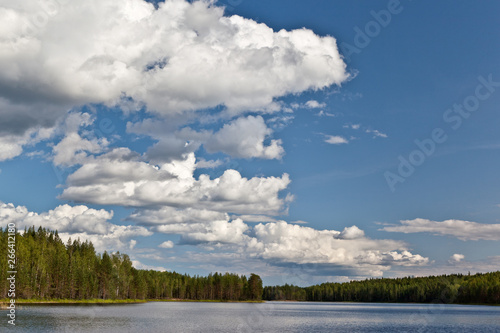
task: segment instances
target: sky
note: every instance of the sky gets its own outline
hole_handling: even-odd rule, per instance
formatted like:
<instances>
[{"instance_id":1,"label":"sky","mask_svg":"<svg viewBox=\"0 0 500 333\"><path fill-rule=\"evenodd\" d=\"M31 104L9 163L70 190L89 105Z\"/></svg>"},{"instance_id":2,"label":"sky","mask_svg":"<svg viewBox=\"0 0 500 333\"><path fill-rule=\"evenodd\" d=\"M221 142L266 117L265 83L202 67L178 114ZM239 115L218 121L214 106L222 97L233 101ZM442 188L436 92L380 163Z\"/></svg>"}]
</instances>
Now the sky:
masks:
<instances>
[{"instance_id":1,"label":"sky","mask_svg":"<svg viewBox=\"0 0 500 333\"><path fill-rule=\"evenodd\" d=\"M19 230L32 226L57 230L62 239L92 240L97 251L128 253L135 267L204 275L214 271L261 275L265 285L290 283L303 286L329 281L340 282L356 279L496 271L500 264L500 176L500 116L500 38L498 1L348 1L246 0L146 2L142 0L26 1L0 0L0 225L15 223Z\"/></svg>"}]
</instances>

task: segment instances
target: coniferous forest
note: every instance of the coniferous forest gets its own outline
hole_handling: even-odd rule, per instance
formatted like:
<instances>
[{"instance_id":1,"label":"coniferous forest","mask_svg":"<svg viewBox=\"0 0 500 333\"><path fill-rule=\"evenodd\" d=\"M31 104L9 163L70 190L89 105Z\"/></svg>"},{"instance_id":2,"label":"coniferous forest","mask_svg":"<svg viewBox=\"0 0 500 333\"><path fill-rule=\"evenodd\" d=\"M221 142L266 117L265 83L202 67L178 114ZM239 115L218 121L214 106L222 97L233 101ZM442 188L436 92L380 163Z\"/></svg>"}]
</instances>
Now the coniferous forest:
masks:
<instances>
[{"instance_id":1,"label":"coniferous forest","mask_svg":"<svg viewBox=\"0 0 500 333\"><path fill-rule=\"evenodd\" d=\"M37 230L33 227L16 236L17 273L16 278L16 299L71 299L75 300L88 299L171 299L194 300L221 300L226 301L261 300L262 292L262 279L253 273L249 278L230 273L220 274L211 274L206 277L185 275L177 273L135 269L128 255L117 253L96 254L93 244L87 241L69 240L65 245L56 232L40 228ZM5 282L0 285L0 298L7 298L8 291L7 268L7 229L0 229L0 279Z\"/></svg>"},{"instance_id":2,"label":"coniferous forest","mask_svg":"<svg viewBox=\"0 0 500 333\"><path fill-rule=\"evenodd\" d=\"M438 276L372 279L342 283L325 283L308 287L299 287L290 285L262 287L262 279L253 273L250 277L227 273L223 274L217 273L204 277L168 272L135 269L127 254L109 253L97 254L92 243L87 241L69 240L65 245L56 232L33 227L16 236L17 273L16 278L16 299L71 299L76 300L97 298L114 300L129 299L174 299L189 300L256 301L263 300L313 301L392 302L487 304L500 304L500 271L491 273L468 275L459 274ZM0 229L0 253L8 254L7 229ZM0 258L0 279L7 282L7 256L3 254ZM8 282L0 284L0 298L7 298L8 290Z\"/></svg>"},{"instance_id":3,"label":"coniferous forest","mask_svg":"<svg viewBox=\"0 0 500 333\"><path fill-rule=\"evenodd\" d=\"M263 300L286 300L311 301L340 302L344 301L357 302L432 303L449 304L455 303L460 304L500 304L500 271L491 273L468 275L459 274L423 277L388 278L346 282L347 283L325 283L303 288L290 285L264 287Z\"/></svg>"}]
</instances>

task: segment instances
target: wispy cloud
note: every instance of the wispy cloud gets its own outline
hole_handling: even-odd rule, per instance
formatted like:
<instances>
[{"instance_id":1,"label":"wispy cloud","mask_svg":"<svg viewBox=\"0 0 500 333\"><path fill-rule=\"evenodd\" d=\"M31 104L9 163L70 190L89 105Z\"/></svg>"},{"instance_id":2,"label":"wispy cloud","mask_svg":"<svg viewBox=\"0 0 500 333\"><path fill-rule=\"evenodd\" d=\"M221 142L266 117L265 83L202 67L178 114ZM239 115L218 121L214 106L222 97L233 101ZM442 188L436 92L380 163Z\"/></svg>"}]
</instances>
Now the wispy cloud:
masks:
<instances>
[{"instance_id":1,"label":"wispy cloud","mask_svg":"<svg viewBox=\"0 0 500 333\"><path fill-rule=\"evenodd\" d=\"M465 259L465 256L462 254L454 254L450 257L449 262L450 263L457 263Z\"/></svg>"},{"instance_id":2,"label":"wispy cloud","mask_svg":"<svg viewBox=\"0 0 500 333\"><path fill-rule=\"evenodd\" d=\"M318 101L314 100L310 100L305 103L305 107L312 109L317 108L322 108L326 107L326 103L319 103Z\"/></svg>"},{"instance_id":3,"label":"wispy cloud","mask_svg":"<svg viewBox=\"0 0 500 333\"><path fill-rule=\"evenodd\" d=\"M450 219L441 222L428 220L428 219L417 218L413 220L404 220L400 221L401 225L397 225L387 226L381 229L388 232L417 233L425 232L426 233L431 233L435 235L443 235L452 236L464 241L471 240L500 240L500 224L484 224L467 221Z\"/></svg>"},{"instance_id":4,"label":"wispy cloud","mask_svg":"<svg viewBox=\"0 0 500 333\"><path fill-rule=\"evenodd\" d=\"M325 116L330 117L336 117L336 115L331 113L326 112L323 110L322 110L316 114L316 116L321 117Z\"/></svg>"},{"instance_id":5,"label":"wispy cloud","mask_svg":"<svg viewBox=\"0 0 500 333\"><path fill-rule=\"evenodd\" d=\"M341 136L339 136L325 135L324 140L324 142L331 144L337 145L344 144L348 144L349 142L347 139Z\"/></svg>"},{"instance_id":6,"label":"wispy cloud","mask_svg":"<svg viewBox=\"0 0 500 333\"><path fill-rule=\"evenodd\" d=\"M374 138L379 137L384 138L388 138L388 135L377 130L373 130L369 129L365 131L367 132L366 133L370 134L374 134L373 135Z\"/></svg>"}]
</instances>

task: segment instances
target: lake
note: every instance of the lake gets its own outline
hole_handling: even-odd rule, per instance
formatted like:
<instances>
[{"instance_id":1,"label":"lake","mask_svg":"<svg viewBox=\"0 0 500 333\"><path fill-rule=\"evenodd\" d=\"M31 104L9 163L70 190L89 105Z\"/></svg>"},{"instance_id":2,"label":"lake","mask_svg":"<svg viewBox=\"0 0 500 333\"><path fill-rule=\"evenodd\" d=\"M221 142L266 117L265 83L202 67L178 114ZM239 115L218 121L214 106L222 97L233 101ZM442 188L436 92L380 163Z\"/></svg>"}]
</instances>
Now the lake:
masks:
<instances>
[{"instance_id":1,"label":"lake","mask_svg":"<svg viewBox=\"0 0 500 333\"><path fill-rule=\"evenodd\" d=\"M17 310L16 327L11 327L11 331L24 332L163 332L350 332L409 332L500 332L500 307L426 304L333 303L280 302L254 303L207 303L185 302L154 302L141 304L95 306L74 306L62 305L24 306ZM8 327L6 310L0 310L2 321L0 328Z\"/></svg>"}]
</instances>

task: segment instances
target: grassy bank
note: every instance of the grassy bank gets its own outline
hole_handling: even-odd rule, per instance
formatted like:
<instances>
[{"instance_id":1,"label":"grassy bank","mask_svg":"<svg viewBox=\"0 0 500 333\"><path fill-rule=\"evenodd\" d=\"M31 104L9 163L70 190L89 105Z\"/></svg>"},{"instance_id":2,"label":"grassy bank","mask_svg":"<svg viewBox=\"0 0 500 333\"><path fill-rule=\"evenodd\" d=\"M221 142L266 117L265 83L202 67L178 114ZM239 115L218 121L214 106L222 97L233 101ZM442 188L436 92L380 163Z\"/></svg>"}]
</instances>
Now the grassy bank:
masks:
<instances>
[{"instance_id":1,"label":"grassy bank","mask_svg":"<svg viewBox=\"0 0 500 333\"><path fill-rule=\"evenodd\" d=\"M199 302L220 303L262 303L266 302L262 300L261 301L255 300L245 300L241 301L231 300L201 300L181 299L151 299L146 301L151 302Z\"/></svg>"},{"instance_id":2,"label":"grassy bank","mask_svg":"<svg viewBox=\"0 0 500 333\"><path fill-rule=\"evenodd\" d=\"M200 302L223 303L261 303L265 301L237 301L215 300L198 300L176 299L149 299L145 300L133 299L117 300L105 299L107 300L99 299L85 299L81 300L61 299L16 299L15 302L16 305L41 305L45 304L49 305L56 304L86 304L90 305L123 304L134 304L152 302ZM4 308L10 304L10 299L0 299L0 308Z\"/></svg>"},{"instance_id":3,"label":"grassy bank","mask_svg":"<svg viewBox=\"0 0 500 333\"><path fill-rule=\"evenodd\" d=\"M117 300L105 299L107 300L99 299L85 299L81 300L63 299L16 299L14 304L24 305L28 305L33 304L31 305L42 304L125 304L146 303L148 300L129 299L121 300ZM1 299L0 304L5 306L10 303L10 299Z\"/></svg>"}]
</instances>

